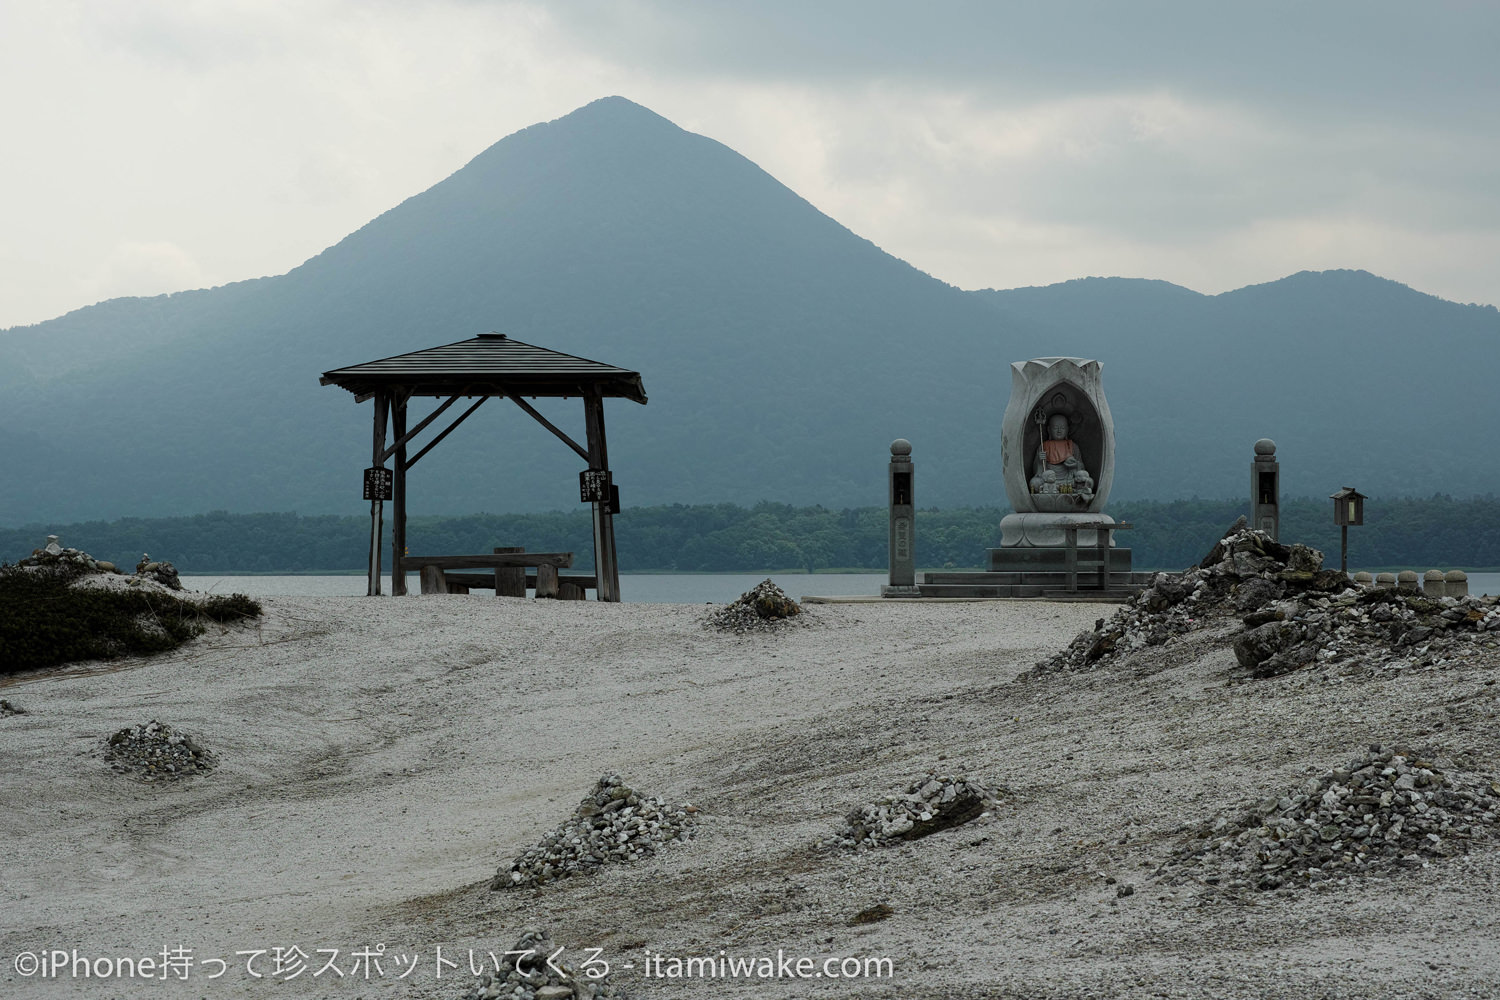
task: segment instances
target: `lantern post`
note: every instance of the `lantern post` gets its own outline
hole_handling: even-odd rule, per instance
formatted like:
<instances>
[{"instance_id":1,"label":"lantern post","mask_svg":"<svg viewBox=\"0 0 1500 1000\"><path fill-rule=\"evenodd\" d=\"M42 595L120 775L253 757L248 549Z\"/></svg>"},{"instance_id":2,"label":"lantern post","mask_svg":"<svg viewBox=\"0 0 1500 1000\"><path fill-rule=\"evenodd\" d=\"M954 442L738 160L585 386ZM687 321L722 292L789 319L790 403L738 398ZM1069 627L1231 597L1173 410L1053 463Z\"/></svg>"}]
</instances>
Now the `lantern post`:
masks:
<instances>
[{"instance_id":1,"label":"lantern post","mask_svg":"<svg viewBox=\"0 0 1500 1000\"><path fill-rule=\"evenodd\" d=\"M1341 571L1347 573L1347 529L1349 525L1363 525L1363 501L1368 498L1351 487L1345 487L1329 497L1334 501L1335 524L1341 527Z\"/></svg>"}]
</instances>

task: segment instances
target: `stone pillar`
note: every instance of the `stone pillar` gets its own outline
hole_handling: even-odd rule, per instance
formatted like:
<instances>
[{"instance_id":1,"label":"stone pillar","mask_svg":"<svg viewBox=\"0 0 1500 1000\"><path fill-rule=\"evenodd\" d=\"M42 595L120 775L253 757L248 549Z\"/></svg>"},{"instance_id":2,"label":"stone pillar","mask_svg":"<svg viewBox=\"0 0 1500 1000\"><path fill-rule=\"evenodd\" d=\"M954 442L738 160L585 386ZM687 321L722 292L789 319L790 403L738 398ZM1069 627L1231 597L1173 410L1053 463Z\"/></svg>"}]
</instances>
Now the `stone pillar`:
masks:
<instances>
[{"instance_id":1,"label":"stone pillar","mask_svg":"<svg viewBox=\"0 0 1500 1000\"><path fill-rule=\"evenodd\" d=\"M1466 572L1459 570L1450 570L1445 575L1445 596L1459 598L1468 596L1469 591Z\"/></svg>"},{"instance_id":2,"label":"stone pillar","mask_svg":"<svg viewBox=\"0 0 1500 1000\"><path fill-rule=\"evenodd\" d=\"M1261 438L1254 445L1255 456L1251 470L1251 527L1265 532L1274 540L1279 540L1279 464L1275 458L1276 445L1271 439Z\"/></svg>"},{"instance_id":3,"label":"stone pillar","mask_svg":"<svg viewBox=\"0 0 1500 1000\"><path fill-rule=\"evenodd\" d=\"M891 456L889 467L889 583L881 589L882 596L917 596L919 592L915 585L914 491L910 441L898 438L890 446Z\"/></svg>"},{"instance_id":4,"label":"stone pillar","mask_svg":"<svg viewBox=\"0 0 1500 1000\"><path fill-rule=\"evenodd\" d=\"M1441 570L1431 569L1424 574L1422 587L1424 595L1430 598L1440 598L1446 595L1446 590L1444 574Z\"/></svg>"},{"instance_id":5,"label":"stone pillar","mask_svg":"<svg viewBox=\"0 0 1500 1000\"><path fill-rule=\"evenodd\" d=\"M1397 574L1396 589L1404 593L1415 593L1419 591L1419 577L1414 571L1408 570L1404 570Z\"/></svg>"},{"instance_id":6,"label":"stone pillar","mask_svg":"<svg viewBox=\"0 0 1500 1000\"><path fill-rule=\"evenodd\" d=\"M1395 574L1387 572L1378 573L1375 579L1375 585L1377 589L1392 589L1396 587L1397 583Z\"/></svg>"},{"instance_id":7,"label":"stone pillar","mask_svg":"<svg viewBox=\"0 0 1500 1000\"><path fill-rule=\"evenodd\" d=\"M1356 585L1363 589L1371 589L1374 583L1374 579L1371 574L1365 571L1360 571L1353 574L1353 579Z\"/></svg>"}]
</instances>

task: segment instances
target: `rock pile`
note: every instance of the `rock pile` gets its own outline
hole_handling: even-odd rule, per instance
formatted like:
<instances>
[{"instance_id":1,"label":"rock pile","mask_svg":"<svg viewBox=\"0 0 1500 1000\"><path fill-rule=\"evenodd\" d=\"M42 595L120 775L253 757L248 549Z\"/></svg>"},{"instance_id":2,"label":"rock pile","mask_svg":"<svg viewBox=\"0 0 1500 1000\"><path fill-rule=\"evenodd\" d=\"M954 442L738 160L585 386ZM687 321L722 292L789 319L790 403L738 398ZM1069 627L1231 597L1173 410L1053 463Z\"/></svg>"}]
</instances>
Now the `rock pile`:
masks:
<instances>
[{"instance_id":1,"label":"rock pile","mask_svg":"<svg viewBox=\"0 0 1500 1000\"><path fill-rule=\"evenodd\" d=\"M627 786L618 774L602 776L593 791L584 797L571 817L514 861L508 870L501 868L490 885L493 890L530 887L610 864L634 861L653 854L661 846L688 838L699 809L689 804L673 807L658 798L646 796Z\"/></svg>"},{"instance_id":2,"label":"rock pile","mask_svg":"<svg viewBox=\"0 0 1500 1000\"><path fill-rule=\"evenodd\" d=\"M174 730L168 725L153 720L146 724L123 728L109 737L104 748L103 758L119 773L131 773L143 781L172 780L211 770L217 764L214 756L200 746L191 736Z\"/></svg>"},{"instance_id":3,"label":"rock pile","mask_svg":"<svg viewBox=\"0 0 1500 1000\"><path fill-rule=\"evenodd\" d=\"M733 602L713 612L707 620L707 624L720 630L740 633L750 631L770 631L802 614L803 608L768 578Z\"/></svg>"},{"instance_id":4,"label":"rock pile","mask_svg":"<svg viewBox=\"0 0 1500 1000\"><path fill-rule=\"evenodd\" d=\"M965 776L929 772L913 782L902 792L859 807L848 814L843 825L830 841L823 841L817 846L838 846L850 848L867 848L883 846L898 841L912 840L977 819L997 805L1001 792L971 781Z\"/></svg>"},{"instance_id":5,"label":"rock pile","mask_svg":"<svg viewBox=\"0 0 1500 1000\"><path fill-rule=\"evenodd\" d=\"M135 576L154 581L170 589L180 591L184 589L180 581L178 572L173 564L166 561L152 560L149 554L143 554L135 569Z\"/></svg>"},{"instance_id":6,"label":"rock pile","mask_svg":"<svg viewBox=\"0 0 1500 1000\"><path fill-rule=\"evenodd\" d=\"M1421 865L1425 860L1460 853L1471 840L1490 834L1500 809L1500 785L1454 768L1443 770L1422 754L1374 745L1346 765L1309 780L1299 788L1253 803L1236 818L1221 817L1199 830L1200 845L1180 853L1167 867L1193 871L1204 883L1229 889L1253 887L1262 890L1295 887L1398 867Z\"/></svg>"},{"instance_id":7,"label":"rock pile","mask_svg":"<svg viewBox=\"0 0 1500 1000\"><path fill-rule=\"evenodd\" d=\"M474 986L462 995L462 1000L601 1000L605 998L623 998L625 994L611 983L608 974L589 964L587 951L583 951L583 963L577 966L567 954L568 949L555 943L543 928L528 928L511 950L494 956L496 968L479 975Z\"/></svg>"},{"instance_id":8,"label":"rock pile","mask_svg":"<svg viewBox=\"0 0 1500 1000\"><path fill-rule=\"evenodd\" d=\"M1243 628L1233 641L1237 660L1254 677L1269 677L1318 663L1337 663L1356 658L1369 666L1439 665L1459 655L1467 643L1500 649L1500 616L1494 597L1430 598L1393 589L1363 589L1338 570L1323 569L1321 553L1304 545L1282 545L1260 531L1246 528L1242 517L1199 565L1181 574L1157 574L1149 585L1109 619L1098 619L1094 629L1079 634L1067 649L1037 664L1031 674L1098 669L1120 655L1166 642L1176 636L1238 617Z\"/></svg>"},{"instance_id":9,"label":"rock pile","mask_svg":"<svg viewBox=\"0 0 1500 1000\"><path fill-rule=\"evenodd\" d=\"M50 571L61 574L65 579L97 584L101 575L113 577L121 583L129 585L158 584L170 590L183 591L178 572L171 562L152 560L148 554L144 554L136 567L133 575L127 576L111 562L94 558L82 550L61 546L59 536L49 535L46 547L33 550L30 556L17 561L16 567Z\"/></svg>"},{"instance_id":10,"label":"rock pile","mask_svg":"<svg viewBox=\"0 0 1500 1000\"><path fill-rule=\"evenodd\" d=\"M99 573L120 573L114 563L95 559L87 553L75 548L61 546L59 536L49 534L46 547L34 549L29 557L18 560L15 566L48 569L72 576Z\"/></svg>"}]
</instances>

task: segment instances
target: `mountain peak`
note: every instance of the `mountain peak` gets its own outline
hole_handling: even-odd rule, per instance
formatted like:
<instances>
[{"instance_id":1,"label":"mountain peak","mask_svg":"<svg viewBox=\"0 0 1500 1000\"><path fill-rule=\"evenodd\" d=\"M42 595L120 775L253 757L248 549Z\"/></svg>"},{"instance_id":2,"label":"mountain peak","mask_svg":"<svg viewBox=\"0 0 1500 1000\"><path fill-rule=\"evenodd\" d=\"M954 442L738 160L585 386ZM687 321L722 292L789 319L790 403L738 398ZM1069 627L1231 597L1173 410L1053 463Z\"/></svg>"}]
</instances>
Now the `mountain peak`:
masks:
<instances>
[{"instance_id":1,"label":"mountain peak","mask_svg":"<svg viewBox=\"0 0 1500 1000\"><path fill-rule=\"evenodd\" d=\"M562 133L585 132L598 136L616 136L627 133L641 134L656 130L664 132L685 133L681 128L667 118L644 106L621 96L614 95L599 98L551 121L539 123L523 130L515 135L538 132Z\"/></svg>"}]
</instances>

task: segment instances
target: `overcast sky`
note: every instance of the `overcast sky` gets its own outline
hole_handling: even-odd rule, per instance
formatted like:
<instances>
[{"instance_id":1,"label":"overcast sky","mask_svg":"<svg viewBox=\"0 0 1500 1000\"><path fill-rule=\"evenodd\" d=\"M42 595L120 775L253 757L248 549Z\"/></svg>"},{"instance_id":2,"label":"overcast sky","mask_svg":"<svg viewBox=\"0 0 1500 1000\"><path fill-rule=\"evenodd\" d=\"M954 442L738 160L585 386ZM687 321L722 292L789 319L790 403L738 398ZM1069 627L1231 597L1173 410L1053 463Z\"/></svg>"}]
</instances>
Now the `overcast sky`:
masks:
<instances>
[{"instance_id":1,"label":"overcast sky","mask_svg":"<svg viewBox=\"0 0 1500 1000\"><path fill-rule=\"evenodd\" d=\"M1039 285L1087 275L1153 276L1212 293L1307 269L1362 268L1457 301L1500 302L1500 2L1309 2L886 3L801 0L566 2L319 0L0 0L0 327L42 320L111 296L153 294L284 272L451 172L504 135L615 93L738 150L852 230L935 276L964 288Z\"/></svg>"}]
</instances>

